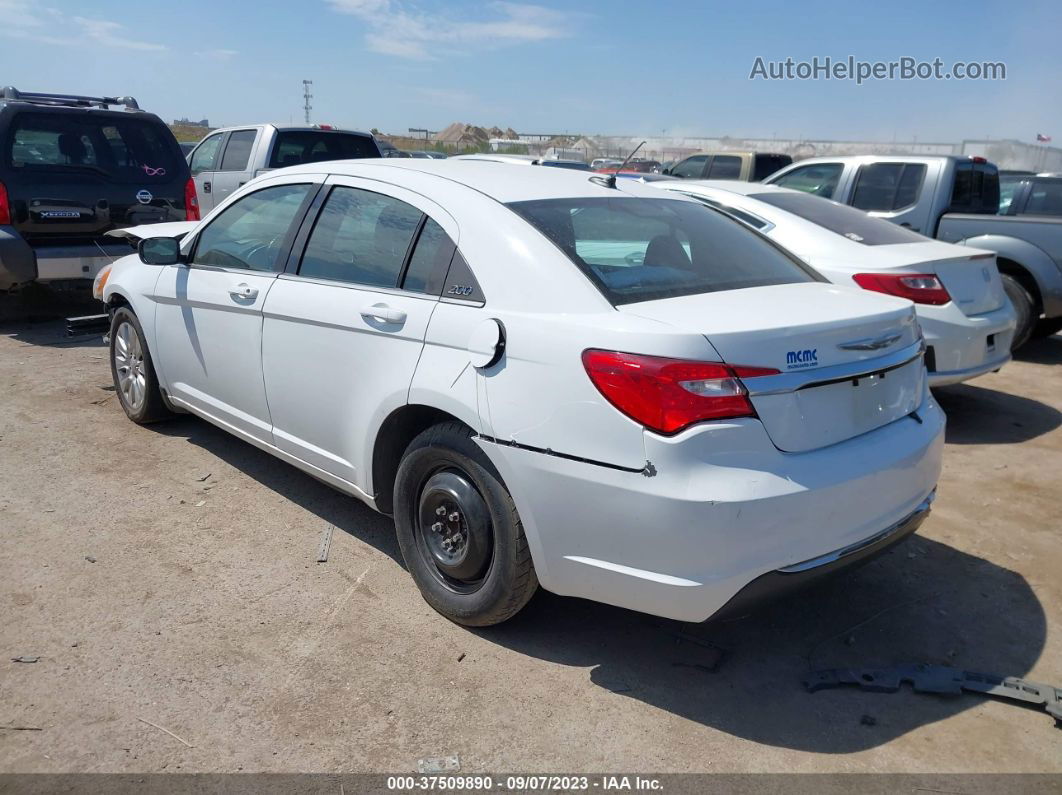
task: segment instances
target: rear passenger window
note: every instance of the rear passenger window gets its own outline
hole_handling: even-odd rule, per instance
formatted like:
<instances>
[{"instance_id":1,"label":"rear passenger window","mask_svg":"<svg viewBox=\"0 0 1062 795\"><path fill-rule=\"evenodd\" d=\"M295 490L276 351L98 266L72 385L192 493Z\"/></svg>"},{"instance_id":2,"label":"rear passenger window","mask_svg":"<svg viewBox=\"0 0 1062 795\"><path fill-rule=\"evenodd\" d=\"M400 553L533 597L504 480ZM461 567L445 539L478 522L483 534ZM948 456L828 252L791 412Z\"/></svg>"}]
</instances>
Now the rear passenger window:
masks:
<instances>
[{"instance_id":1,"label":"rear passenger window","mask_svg":"<svg viewBox=\"0 0 1062 795\"><path fill-rule=\"evenodd\" d=\"M1062 180L1057 181L1034 181L1023 214L1062 216Z\"/></svg>"},{"instance_id":2,"label":"rear passenger window","mask_svg":"<svg viewBox=\"0 0 1062 795\"><path fill-rule=\"evenodd\" d=\"M196 147L191 158L190 165L192 174L196 175L204 171L209 171L214 169L221 143L224 138L224 134L216 134L205 139Z\"/></svg>"},{"instance_id":3,"label":"rear passenger window","mask_svg":"<svg viewBox=\"0 0 1062 795\"><path fill-rule=\"evenodd\" d=\"M419 210L397 199L373 192L338 185L332 191L324 205L312 231L299 268L299 275L380 287L396 287L414 234L423 216Z\"/></svg>"},{"instance_id":4,"label":"rear passenger window","mask_svg":"<svg viewBox=\"0 0 1062 795\"><path fill-rule=\"evenodd\" d=\"M241 130L230 133L223 157L220 169L222 171L242 171L247 168L256 136L256 130Z\"/></svg>"},{"instance_id":5,"label":"rear passenger window","mask_svg":"<svg viewBox=\"0 0 1062 795\"><path fill-rule=\"evenodd\" d=\"M717 155L714 156L707 175L707 179L739 179L741 171L741 161L740 157L734 156L725 156Z\"/></svg>"},{"instance_id":6,"label":"rear passenger window","mask_svg":"<svg viewBox=\"0 0 1062 795\"><path fill-rule=\"evenodd\" d=\"M410 291L434 294L439 294L445 274L455 250L455 245L443 229L433 220L428 217L419 236L402 283L402 288Z\"/></svg>"},{"instance_id":7,"label":"rear passenger window","mask_svg":"<svg viewBox=\"0 0 1062 795\"><path fill-rule=\"evenodd\" d=\"M998 213L1000 198L1000 183L997 169L994 165L986 163L961 162L956 165L951 203L948 209L952 212L983 213Z\"/></svg>"},{"instance_id":8,"label":"rear passenger window","mask_svg":"<svg viewBox=\"0 0 1062 795\"><path fill-rule=\"evenodd\" d=\"M860 167L857 175L851 203L856 208L866 211L893 211L909 207L917 201L926 172L925 164L905 163L876 163Z\"/></svg>"}]
</instances>

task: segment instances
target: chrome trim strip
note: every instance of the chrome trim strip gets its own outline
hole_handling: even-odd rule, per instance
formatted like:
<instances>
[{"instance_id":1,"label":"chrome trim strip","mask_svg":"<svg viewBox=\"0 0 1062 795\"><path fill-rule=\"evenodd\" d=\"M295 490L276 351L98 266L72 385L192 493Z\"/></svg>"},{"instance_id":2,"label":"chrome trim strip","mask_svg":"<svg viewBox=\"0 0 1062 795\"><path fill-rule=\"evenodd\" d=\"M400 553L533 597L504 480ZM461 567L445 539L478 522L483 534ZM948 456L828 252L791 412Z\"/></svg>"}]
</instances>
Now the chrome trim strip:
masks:
<instances>
[{"instance_id":1,"label":"chrome trim strip","mask_svg":"<svg viewBox=\"0 0 1062 795\"><path fill-rule=\"evenodd\" d=\"M917 342L907 347L880 357L811 370L802 370L783 373L777 375L763 376L741 379L751 397L783 394L836 382L859 378L901 367L922 356L925 350L924 340L920 338Z\"/></svg>"},{"instance_id":2,"label":"chrome trim strip","mask_svg":"<svg viewBox=\"0 0 1062 795\"><path fill-rule=\"evenodd\" d=\"M781 573L798 573L832 563L880 541L895 533L912 520L929 512L931 505L935 498L936 490L934 489L911 514L882 531L855 543L812 559L776 570Z\"/></svg>"}]
</instances>

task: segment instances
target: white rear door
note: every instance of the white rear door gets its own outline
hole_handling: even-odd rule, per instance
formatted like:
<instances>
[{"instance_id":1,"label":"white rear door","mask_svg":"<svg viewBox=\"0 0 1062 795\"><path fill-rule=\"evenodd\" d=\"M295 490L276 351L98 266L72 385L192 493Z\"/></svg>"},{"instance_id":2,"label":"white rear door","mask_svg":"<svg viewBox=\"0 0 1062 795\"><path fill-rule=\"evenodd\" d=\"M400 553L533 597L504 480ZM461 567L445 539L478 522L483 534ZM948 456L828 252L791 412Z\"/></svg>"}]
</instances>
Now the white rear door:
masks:
<instances>
[{"instance_id":1,"label":"white rear door","mask_svg":"<svg viewBox=\"0 0 1062 795\"><path fill-rule=\"evenodd\" d=\"M315 223L308 219L297 243L291 269L279 278L266 303L263 340L263 369L276 446L364 490L369 488L372 434L389 413L407 402L410 383L423 347L427 325L438 300L443 275L455 250L456 224L441 208L417 194L377 182L333 176Z\"/></svg>"}]
</instances>

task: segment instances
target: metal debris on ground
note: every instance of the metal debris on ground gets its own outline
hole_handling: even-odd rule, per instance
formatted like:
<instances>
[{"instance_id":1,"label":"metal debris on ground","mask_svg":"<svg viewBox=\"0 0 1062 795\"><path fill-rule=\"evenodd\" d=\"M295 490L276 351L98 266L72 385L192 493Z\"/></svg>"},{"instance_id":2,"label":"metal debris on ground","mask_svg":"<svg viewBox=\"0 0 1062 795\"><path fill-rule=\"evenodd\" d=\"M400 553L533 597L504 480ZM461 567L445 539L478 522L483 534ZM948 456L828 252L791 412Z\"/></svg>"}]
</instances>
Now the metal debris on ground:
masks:
<instances>
[{"instance_id":1,"label":"metal debris on ground","mask_svg":"<svg viewBox=\"0 0 1062 795\"><path fill-rule=\"evenodd\" d=\"M910 683L916 692L950 695L960 695L964 690L1040 706L1055 719L1057 725L1062 726L1062 690L1049 685L1040 684L1015 677L1006 677L963 670L954 667L928 664L902 664L893 667L856 669L846 668L824 670L808 674L803 681L809 692L849 685L853 685L872 692L894 693L904 681Z\"/></svg>"},{"instance_id":2,"label":"metal debris on ground","mask_svg":"<svg viewBox=\"0 0 1062 795\"><path fill-rule=\"evenodd\" d=\"M334 529L334 525L330 524L323 531L318 550L316 562L321 563L327 562L333 533Z\"/></svg>"},{"instance_id":3,"label":"metal debris on ground","mask_svg":"<svg viewBox=\"0 0 1062 795\"><path fill-rule=\"evenodd\" d=\"M12 662L19 663L36 663L40 660L40 656L24 655L23 656L12 658Z\"/></svg>"},{"instance_id":4,"label":"metal debris on ground","mask_svg":"<svg viewBox=\"0 0 1062 795\"><path fill-rule=\"evenodd\" d=\"M417 769L419 773L428 774L447 772L455 772L460 770L460 763L458 754L455 754L444 757L428 758L417 759Z\"/></svg>"},{"instance_id":5,"label":"metal debris on ground","mask_svg":"<svg viewBox=\"0 0 1062 795\"><path fill-rule=\"evenodd\" d=\"M461 653L457 658L458 663L459 662L463 661L464 658L465 660L466 655L465 653Z\"/></svg>"},{"instance_id":6,"label":"metal debris on ground","mask_svg":"<svg viewBox=\"0 0 1062 795\"><path fill-rule=\"evenodd\" d=\"M6 730L7 731L42 731L42 727L30 726L0 726L0 731Z\"/></svg>"},{"instance_id":7,"label":"metal debris on ground","mask_svg":"<svg viewBox=\"0 0 1062 795\"><path fill-rule=\"evenodd\" d=\"M85 560L90 563L96 563L97 559L93 556L89 555L90 556L85 556Z\"/></svg>"},{"instance_id":8,"label":"metal debris on ground","mask_svg":"<svg viewBox=\"0 0 1062 795\"><path fill-rule=\"evenodd\" d=\"M209 478L210 478L212 473L206 473L208 474L202 476L202 477L197 478L198 483L199 482L204 482Z\"/></svg>"},{"instance_id":9,"label":"metal debris on ground","mask_svg":"<svg viewBox=\"0 0 1062 795\"><path fill-rule=\"evenodd\" d=\"M720 647L705 639L685 632L668 630L669 634L681 643L693 644L698 647L695 660L675 661L671 663L675 667L689 667L711 673L715 673L727 656L727 650Z\"/></svg>"},{"instance_id":10,"label":"metal debris on ground","mask_svg":"<svg viewBox=\"0 0 1062 795\"><path fill-rule=\"evenodd\" d=\"M193 749L195 746L171 731L159 725L138 716L138 720L163 732L178 740L186 746Z\"/></svg>"}]
</instances>

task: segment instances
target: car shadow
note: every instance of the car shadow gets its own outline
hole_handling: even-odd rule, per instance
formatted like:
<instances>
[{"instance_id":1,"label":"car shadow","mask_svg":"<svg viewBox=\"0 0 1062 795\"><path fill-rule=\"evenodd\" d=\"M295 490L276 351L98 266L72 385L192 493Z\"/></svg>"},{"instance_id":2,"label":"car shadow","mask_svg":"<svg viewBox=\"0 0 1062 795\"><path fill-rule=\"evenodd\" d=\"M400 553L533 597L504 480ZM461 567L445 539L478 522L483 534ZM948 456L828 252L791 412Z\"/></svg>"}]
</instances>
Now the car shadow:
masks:
<instances>
[{"instance_id":1,"label":"car shadow","mask_svg":"<svg viewBox=\"0 0 1062 795\"><path fill-rule=\"evenodd\" d=\"M738 620L693 625L658 619L582 600L564 598L540 591L524 611L502 626L476 631L480 637L516 652L563 665L588 669L589 680L601 688L731 735L774 746L821 753L851 753L879 746L907 733L975 706L981 696L945 697L913 693L908 686L893 695L845 688L808 694L801 678L811 670L840 667L878 667L909 662L925 662L1021 677L1042 654L1047 630L1043 608L1027 582L1019 574L935 541L915 536L866 566Z\"/></svg>"},{"instance_id":2,"label":"car shadow","mask_svg":"<svg viewBox=\"0 0 1062 795\"><path fill-rule=\"evenodd\" d=\"M374 547L405 567L395 534L393 520L371 509L356 498L343 494L268 453L197 417L183 415L168 421L149 426L152 430L168 436L182 438L216 456L261 484L317 516L324 522Z\"/></svg>"},{"instance_id":3,"label":"car shadow","mask_svg":"<svg viewBox=\"0 0 1062 795\"><path fill-rule=\"evenodd\" d=\"M947 415L946 442L956 444L1008 444L1021 443L1052 431L1062 423L1062 412L1036 400L1018 395L966 384L935 388L934 396Z\"/></svg>"},{"instance_id":4,"label":"car shadow","mask_svg":"<svg viewBox=\"0 0 1062 795\"><path fill-rule=\"evenodd\" d=\"M819 753L851 753L879 746L897 737L975 706L981 697L967 694L953 699L904 691L890 694L844 689L807 694L800 681L808 671L836 667L873 667L910 662L927 662L1017 677L1028 672L1044 650L1047 628L1044 610L1030 586L1018 573L917 534L863 567L739 619L687 625L580 599L562 597L540 590L524 610L504 625L467 630L504 649L557 664L586 669L588 680L605 692L636 700L694 722L756 742ZM152 426L158 432L188 440L339 529L385 553L404 567L391 520L272 456L199 419L189 416Z\"/></svg>"},{"instance_id":5,"label":"car shadow","mask_svg":"<svg viewBox=\"0 0 1062 795\"><path fill-rule=\"evenodd\" d=\"M1062 364L1062 333L1051 336L1032 340L1019 349L1015 355L1015 360L1039 364Z\"/></svg>"},{"instance_id":6,"label":"car shadow","mask_svg":"<svg viewBox=\"0 0 1062 795\"><path fill-rule=\"evenodd\" d=\"M20 292L0 294L0 333L29 345L41 347L101 347L103 334L98 332L67 337L65 318L101 314L105 311L104 305L93 298L87 289L54 290L38 285L31 285Z\"/></svg>"}]
</instances>

